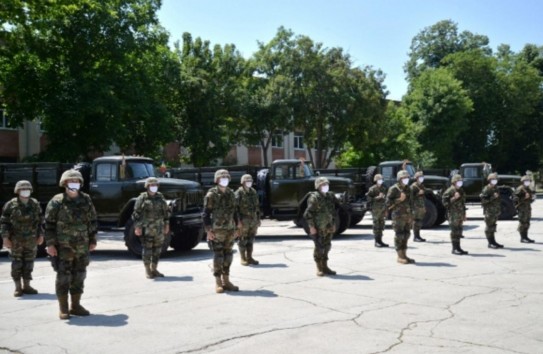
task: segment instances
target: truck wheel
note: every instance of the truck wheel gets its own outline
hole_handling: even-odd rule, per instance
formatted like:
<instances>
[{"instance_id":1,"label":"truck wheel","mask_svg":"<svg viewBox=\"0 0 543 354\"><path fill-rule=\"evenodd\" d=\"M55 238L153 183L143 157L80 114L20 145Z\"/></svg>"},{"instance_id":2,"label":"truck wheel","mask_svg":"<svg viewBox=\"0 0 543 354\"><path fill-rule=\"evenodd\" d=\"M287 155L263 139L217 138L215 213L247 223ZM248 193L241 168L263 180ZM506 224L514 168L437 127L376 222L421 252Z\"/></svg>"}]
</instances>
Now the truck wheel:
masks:
<instances>
[{"instance_id":1,"label":"truck wheel","mask_svg":"<svg viewBox=\"0 0 543 354\"><path fill-rule=\"evenodd\" d=\"M141 258L142 254L142 250L141 237L136 236L134 230L135 229L132 218L125 223L124 237L125 243L129 252L137 258ZM170 243L171 235L165 236L163 245L161 251L161 256L165 255L167 250Z\"/></svg>"},{"instance_id":2,"label":"truck wheel","mask_svg":"<svg viewBox=\"0 0 543 354\"><path fill-rule=\"evenodd\" d=\"M161 252L161 257L166 255L166 254L171 242L171 233L167 234L169 235L165 235L164 240L164 241Z\"/></svg>"},{"instance_id":3,"label":"truck wheel","mask_svg":"<svg viewBox=\"0 0 543 354\"><path fill-rule=\"evenodd\" d=\"M438 226L444 223L447 218L447 213L446 209L441 202L438 202L437 205L437 217L434 226Z\"/></svg>"},{"instance_id":4,"label":"truck wheel","mask_svg":"<svg viewBox=\"0 0 543 354\"><path fill-rule=\"evenodd\" d=\"M188 251L192 249L198 245L202 240L204 235L204 231L203 227L199 228L193 228L187 229L180 233L174 234L174 236L171 240L171 246L177 251Z\"/></svg>"},{"instance_id":5,"label":"truck wheel","mask_svg":"<svg viewBox=\"0 0 543 354\"><path fill-rule=\"evenodd\" d=\"M344 232L351 224L351 214L347 211L341 208L339 208L337 212L337 216L336 229L336 233L334 234L338 235Z\"/></svg>"},{"instance_id":6,"label":"truck wheel","mask_svg":"<svg viewBox=\"0 0 543 354\"><path fill-rule=\"evenodd\" d=\"M354 227L363 219L363 215L351 215L351 220L349 228L350 227Z\"/></svg>"},{"instance_id":7,"label":"truck wheel","mask_svg":"<svg viewBox=\"0 0 543 354\"><path fill-rule=\"evenodd\" d=\"M499 216L499 220L509 220L513 219L513 218L516 213L516 212L513 201L507 196L502 194L500 204L501 208L501 212Z\"/></svg>"},{"instance_id":8,"label":"truck wheel","mask_svg":"<svg viewBox=\"0 0 543 354\"><path fill-rule=\"evenodd\" d=\"M422 228L426 228L425 229L433 227L437 219L437 209L434 203L428 199L424 198L426 199L424 200L426 212L423 219L423 223Z\"/></svg>"},{"instance_id":9,"label":"truck wheel","mask_svg":"<svg viewBox=\"0 0 543 354\"><path fill-rule=\"evenodd\" d=\"M293 222L297 227L303 227L304 223L304 219L302 218L300 219L294 219Z\"/></svg>"}]
</instances>

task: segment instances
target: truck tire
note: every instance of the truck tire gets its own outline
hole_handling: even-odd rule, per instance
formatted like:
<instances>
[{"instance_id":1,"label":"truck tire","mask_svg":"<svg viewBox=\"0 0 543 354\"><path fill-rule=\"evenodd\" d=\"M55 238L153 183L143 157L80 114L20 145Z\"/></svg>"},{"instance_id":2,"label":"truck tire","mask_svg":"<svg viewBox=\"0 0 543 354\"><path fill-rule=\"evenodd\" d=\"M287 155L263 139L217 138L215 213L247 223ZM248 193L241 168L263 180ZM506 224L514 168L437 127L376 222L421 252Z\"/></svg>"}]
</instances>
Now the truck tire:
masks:
<instances>
[{"instance_id":1,"label":"truck tire","mask_svg":"<svg viewBox=\"0 0 543 354\"><path fill-rule=\"evenodd\" d=\"M501 212L499 216L499 220L511 220L513 219L516 212L513 202L509 196L501 194L501 198L500 203L501 208Z\"/></svg>"},{"instance_id":2,"label":"truck tire","mask_svg":"<svg viewBox=\"0 0 543 354\"><path fill-rule=\"evenodd\" d=\"M447 219L447 213L446 209L443 205L441 201L439 201L436 203L437 207L437 217L434 226L438 226L444 223Z\"/></svg>"},{"instance_id":3,"label":"truck tire","mask_svg":"<svg viewBox=\"0 0 543 354\"><path fill-rule=\"evenodd\" d=\"M422 228L426 229L431 228L433 227L436 222L437 218L437 210L436 206L433 201L429 200L430 199L425 198L424 202L426 211L425 215L423 219L423 223Z\"/></svg>"},{"instance_id":4,"label":"truck tire","mask_svg":"<svg viewBox=\"0 0 543 354\"><path fill-rule=\"evenodd\" d=\"M350 213L342 208L337 209L336 226L336 231L335 235L339 235L343 233L351 224L351 213Z\"/></svg>"},{"instance_id":5,"label":"truck tire","mask_svg":"<svg viewBox=\"0 0 543 354\"><path fill-rule=\"evenodd\" d=\"M129 252L137 258L141 258L142 254L142 250L141 237L136 236L134 230L135 228L132 219L128 219L125 225L124 236L125 244ZM161 252L161 256L165 255L169 245L171 236L169 235L165 237Z\"/></svg>"},{"instance_id":6,"label":"truck tire","mask_svg":"<svg viewBox=\"0 0 543 354\"><path fill-rule=\"evenodd\" d=\"M46 257L47 255L46 244L45 239L44 241L41 245L37 245L37 257Z\"/></svg>"},{"instance_id":7,"label":"truck tire","mask_svg":"<svg viewBox=\"0 0 543 354\"><path fill-rule=\"evenodd\" d=\"M177 251L188 251L196 247L200 243L204 236L204 231L203 227L199 228L191 228L184 230L184 232L175 235L171 240L171 246Z\"/></svg>"},{"instance_id":8,"label":"truck tire","mask_svg":"<svg viewBox=\"0 0 543 354\"><path fill-rule=\"evenodd\" d=\"M350 227L354 227L363 219L363 215L351 215L351 220L349 228Z\"/></svg>"}]
</instances>

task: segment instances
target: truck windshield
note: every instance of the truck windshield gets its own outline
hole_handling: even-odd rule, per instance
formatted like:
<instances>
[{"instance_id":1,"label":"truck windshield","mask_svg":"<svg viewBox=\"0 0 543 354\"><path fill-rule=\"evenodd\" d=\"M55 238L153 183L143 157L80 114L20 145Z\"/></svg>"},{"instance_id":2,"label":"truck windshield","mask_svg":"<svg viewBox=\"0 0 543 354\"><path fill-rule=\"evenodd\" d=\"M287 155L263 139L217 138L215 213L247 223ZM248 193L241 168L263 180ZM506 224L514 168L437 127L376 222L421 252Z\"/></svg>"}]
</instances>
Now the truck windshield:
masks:
<instances>
[{"instance_id":1,"label":"truck windshield","mask_svg":"<svg viewBox=\"0 0 543 354\"><path fill-rule=\"evenodd\" d=\"M415 175L416 171L413 165L411 164L406 164L406 169L409 174L410 177L413 177Z\"/></svg>"},{"instance_id":2,"label":"truck windshield","mask_svg":"<svg viewBox=\"0 0 543 354\"><path fill-rule=\"evenodd\" d=\"M128 161L127 164L127 178L140 179L150 177L154 177L154 169L152 164L147 162L141 161Z\"/></svg>"},{"instance_id":3,"label":"truck windshield","mask_svg":"<svg viewBox=\"0 0 543 354\"><path fill-rule=\"evenodd\" d=\"M300 168L301 176L299 177L310 177L314 175L314 171L313 171L311 163L306 162L302 164L301 163Z\"/></svg>"}]
</instances>

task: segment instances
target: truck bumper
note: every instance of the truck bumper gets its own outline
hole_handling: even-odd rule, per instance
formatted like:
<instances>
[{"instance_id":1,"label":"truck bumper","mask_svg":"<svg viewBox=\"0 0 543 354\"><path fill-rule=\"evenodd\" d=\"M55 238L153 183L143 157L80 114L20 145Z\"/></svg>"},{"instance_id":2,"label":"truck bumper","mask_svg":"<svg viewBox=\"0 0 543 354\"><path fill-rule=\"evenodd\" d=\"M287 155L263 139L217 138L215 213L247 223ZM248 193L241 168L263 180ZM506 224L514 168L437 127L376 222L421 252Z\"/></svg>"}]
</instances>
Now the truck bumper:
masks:
<instances>
[{"instance_id":1,"label":"truck bumper","mask_svg":"<svg viewBox=\"0 0 543 354\"><path fill-rule=\"evenodd\" d=\"M353 202L349 204L351 214L356 215L361 215L363 216L367 210L367 203L363 201L358 202L357 200L357 202Z\"/></svg>"},{"instance_id":2,"label":"truck bumper","mask_svg":"<svg viewBox=\"0 0 543 354\"><path fill-rule=\"evenodd\" d=\"M176 215L172 215L170 219L170 229L174 234L178 234L188 229L193 229L202 228L203 224L201 215L201 211L196 211L196 212L184 214Z\"/></svg>"}]
</instances>

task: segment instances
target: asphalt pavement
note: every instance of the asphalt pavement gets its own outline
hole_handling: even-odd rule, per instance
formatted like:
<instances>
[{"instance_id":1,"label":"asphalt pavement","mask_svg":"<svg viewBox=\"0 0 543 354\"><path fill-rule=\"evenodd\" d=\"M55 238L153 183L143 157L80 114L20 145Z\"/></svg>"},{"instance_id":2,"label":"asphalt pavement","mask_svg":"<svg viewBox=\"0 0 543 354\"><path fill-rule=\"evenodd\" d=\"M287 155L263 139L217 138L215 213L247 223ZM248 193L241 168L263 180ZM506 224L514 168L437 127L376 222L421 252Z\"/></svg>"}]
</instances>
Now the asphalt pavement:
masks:
<instances>
[{"instance_id":1,"label":"asphalt pavement","mask_svg":"<svg viewBox=\"0 0 543 354\"><path fill-rule=\"evenodd\" d=\"M231 281L240 287L240 291L216 295L211 270L212 254L204 242L190 252L170 252L160 261L159 268L167 277L155 280L146 279L142 262L128 254L123 244L121 231L100 232L98 248L89 267L82 303L93 314L88 317L74 317L66 321L58 320L58 307L54 290L55 274L46 259L37 259L32 284L41 293L14 298L9 259L4 249L0 253L0 353L322 353L542 353L543 338L543 198L534 203L530 237L537 241L533 244L520 244L516 220L498 222L497 241L504 244L506 248L497 250L487 248L481 206L470 204L462 246L470 255L452 256L447 223L435 229L422 231L425 243L409 242L408 256L417 259L414 265L397 264L394 248L374 248L369 215L361 223L333 241L329 264L339 274L331 277L317 277L312 255L312 241L291 222L263 221L253 255L261 265L245 267L240 265L237 252L231 270ZM388 220L383 240L393 246L393 233Z\"/></svg>"}]
</instances>

